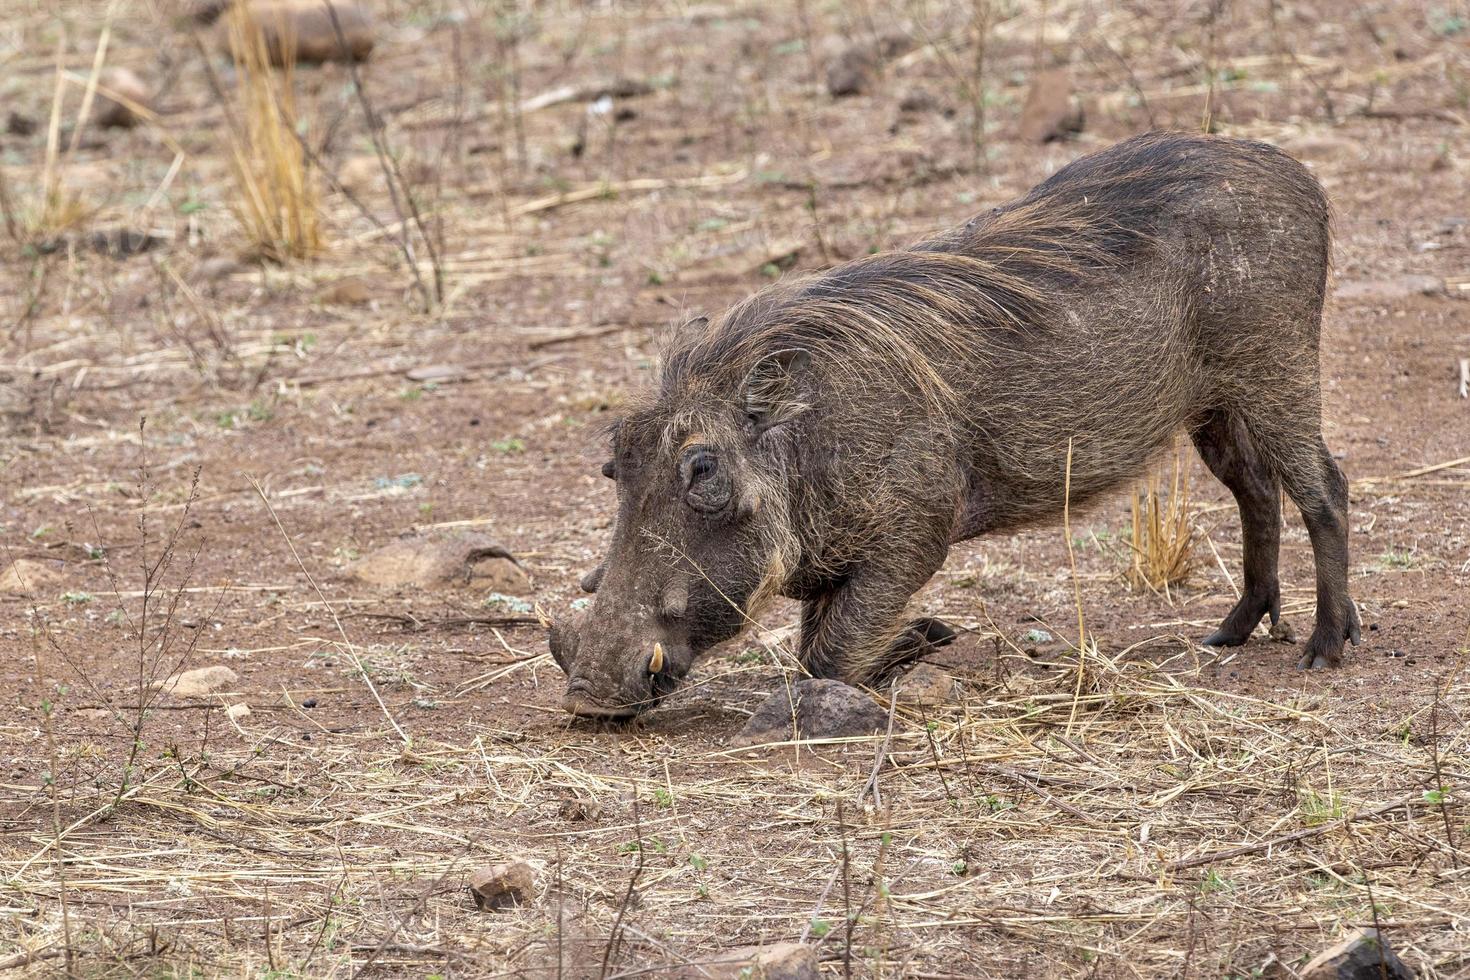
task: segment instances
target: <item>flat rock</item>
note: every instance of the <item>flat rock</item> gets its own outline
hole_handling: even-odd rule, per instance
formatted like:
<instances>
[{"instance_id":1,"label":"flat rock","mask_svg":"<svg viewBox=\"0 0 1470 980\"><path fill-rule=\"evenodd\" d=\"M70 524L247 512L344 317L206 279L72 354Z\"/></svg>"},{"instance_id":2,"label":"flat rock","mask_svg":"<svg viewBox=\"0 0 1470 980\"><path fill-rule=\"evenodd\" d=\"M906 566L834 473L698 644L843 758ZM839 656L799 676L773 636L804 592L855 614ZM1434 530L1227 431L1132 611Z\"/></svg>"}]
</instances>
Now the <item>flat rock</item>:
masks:
<instances>
[{"instance_id":1,"label":"flat rock","mask_svg":"<svg viewBox=\"0 0 1470 980\"><path fill-rule=\"evenodd\" d=\"M515 860L476 870L469 875L468 886L477 907L483 910L497 911L530 905L534 897L535 872L525 860Z\"/></svg>"},{"instance_id":2,"label":"flat rock","mask_svg":"<svg viewBox=\"0 0 1470 980\"><path fill-rule=\"evenodd\" d=\"M756 710L731 743L737 748L776 742L786 742L798 738L803 740L868 736L887 727L888 714L863 692L839 681L826 679L808 679L798 681L768 697Z\"/></svg>"},{"instance_id":3,"label":"flat rock","mask_svg":"<svg viewBox=\"0 0 1470 980\"><path fill-rule=\"evenodd\" d=\"M289 63L315 64L366 60L376 43L373 21L366 7L349 0L330 0L337 22L336 26L323 0L256 0L238 10L262 31L272 64L279 66ZM216 28L221 50L230 51L231 21L236 14L220 19ZM340 39L336 29L337 24L342 29Z\"/></svg>"},{"instance_id":4,"label":"flat rock","mask_svg":"<svg viewBox=\"0 0 1470 980\"><path fill-rule=\"evenodd\" d=\"M138 74L128 68L113 67L102 70L98 78L99 88L96 99L97 122L103 127L116 128L130 128L137 124L141 118L130 103L147 108L149 99L149 88ZM114 99L108 92L120 96L122 100Z\"/></svg>"},{"instance_id":5,"label":"flat rock","mask_svg":"<svg viewBox=\"0 0 1470 980\"><path fill-rule=\"evenodd\" d=\"M1438 277L1418 274L1408 274L1394 277L1338 281L1334 290L1335 297L1340 300L1372 303L1399 301L1417 295L1435 295L1444 291L1444 281Z\"/></svg>"},{"instance_id":6,"label":"flat rock","mask_svg":"<svg viewBox=\"0 0 1470 980\"><path fill-rule=\"evenodd\" d=\"M1374 929L1363 929L1351 935L1341 942L1317 955L1298 974L1304 980L1413 980L1414 972L1399 959Z\"/></svg>"},{"instance_id":7,"label":"flat rock","mask_svg":"<svg viewBox=\"0 0 1470 980\"><path fill-rule=\"evenodd\" d=\"M1281 148L1297 159L1317 161L1344 161L1356 159L1362 155L1363 145L1355 140L1325 132L1309 132L1285 140L1280 144Z\"/></svg>"},{"instance_id":8,"label":"flat rock","mask_svg":"<svg viewBox=\"0 0 1470 980\"><path fill-rule=\"evenodd\" d=\"M194 268L194 274L197 278L210 281L222 279L241 271L243 267L237 258L230 256L213 256L202 260Z\"/></svg>"},{"instance_id":9,"label":"flat rock","mask_svg":"<svg viewBox=\"0 0 1470 980\"><path fill-rule=\"evenodd\" d=\"M32 596L53 590L61 585L63 578L60 563L25 559L16 559L0 573L0 594Z\"/></svg>"},{"instance_id":10,"label":"flat rock","mask_svg":"<svg viewBox=\"0 0 1470 980\"><path fill-rule=\"evenodd\" d=\"M318 291L315 298L319 302L326 305L346 305L359 306L366 305L372 300L372 292L366 280L358 276L350 276L324 286Z\"/></svg>"},{"instance_id":11,"label":"flat rock","mask_svg":"<svg viewBox=\"0 0 1470 980\"><path fill-rule=\"evenodd\" d=\"M1063 139L1082 130L1084 123L1084 114L1075 97L1071 80L1067 72L1057 69L1042 72L1033 79L1022 108L1018 130L1022 139L1035 144Z\"/></svg>"},{"instance_id":12,"label":"flat rock","mask_svg":"<svg viewBox=\"0 0 1470 980\"><path fill-rule=\"evenodd\" d=\"M457 380L465 376L469 372L465 366L456 364L431 364L416 367L407 371L405 376L408 380L420 383L445 383Z\"/></svg>"},{"instance_id":13,"label":"flat rock","mask_svg":"<svg viewBox=\"0 0 1470 980\"><path fill-rule=\"evenodd\" d=\"M382 163L375 154L363 154L348 158L338 169L336 176L337 182L351 194L360 197L369 193L386 192L387 182ZM438 177L438 171L432 164L409 152L397 161L397 173L410 187L431 184Z\"/></svg>"},{"instance_id":14,"label":"flat rock","mask_svg":"<svg viewBox=\"0 0 1470 980\"><path fill-rule=\"evenodd\" d=\"M161 687L164 693L183 698L196 698L205 696L220 689L233 685L238 681L238 675L231 669L223 665L214 665L182 672L170 681L166 681Z\"/></svg>"},{"instance_id":15,"label":"flat rock","mask_svg":"<svg viewBox=\"0 0 1470 980\"><path fill-rule=\"evenodd\" d=\"M958 683L955 678L936 665L929 663L919 663L899 676L896 692L896 697L900 705L925 705L936 706L952 704L957 701Z\"/></svg>"},{"instance_id":16,"label":"flat rock","mask_svg":"<svg viewBox=\"0 0 1470 980\"><path fill-rule=\"evenodd\" d=\"M681 978L708 977L720 980L816 980L819 976L818 958L814 947L798 943L785 942L767 946L756 946L733 949L712 960L703 960L677 975Z\"/></svg>"},{"instance_id":17,"label":"flat rock","mask_svg":"<svg viewBox=\"0 0 1470 980\"><path fill-rule=\"evenodd\" d=\"M461 533L442 537L432 536L402 538L366 555L348 567L347 574L366 584L389 588L424 587L474 587L510 595L524 594L530 587L529 578L516 562L511 552L482 534Z\"/></svg>"}]
</instances>

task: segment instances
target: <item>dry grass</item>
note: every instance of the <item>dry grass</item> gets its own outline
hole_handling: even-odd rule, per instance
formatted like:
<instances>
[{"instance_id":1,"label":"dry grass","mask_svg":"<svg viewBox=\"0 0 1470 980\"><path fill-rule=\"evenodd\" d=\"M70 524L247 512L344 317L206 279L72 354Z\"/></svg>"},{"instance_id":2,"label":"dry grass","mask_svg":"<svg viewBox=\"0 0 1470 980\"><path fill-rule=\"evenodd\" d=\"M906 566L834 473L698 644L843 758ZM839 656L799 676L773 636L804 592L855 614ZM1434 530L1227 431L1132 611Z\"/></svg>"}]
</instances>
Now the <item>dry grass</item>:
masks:
<instances>
[{"instance_id":1,"label":"dry grass","mask_svg":"<svg viewBox=\"0 0 1470 980\"><path fill-rule=\"evenodd\" d=\"M881 738L746 756L646 730L505 730L468 721L458 739L416 738L408 748L385 723L336 736L320 728L308 752L284 734L307 690L288 691L234 724L214 705L212 735L156 760L118 804L74 777L94 764L72 739L55 789L66 834L57 846L44 808L32 808L5 845L6 940L25 955L58 956L62 925L54 852L63 853L80 961L90 975L123 974L125 963L147 963L150 976L208 973L345 976L373 965L390 974L597 976L615 930L623 937L606 975L683 975L733 945L805 938L833 965L843 958L850 906L852 964L866 976L1261 975L1255 970L1287 970L1347 927L1374 922L1431 977L1464 975L1470 899L1463 802L1436 779L1464 780L1470 685L1453 678L1439 701L1440 753L1426 752L1429 720L1415 714L1394 730L1364 731L1356 712L1330 697L1259 698L1210 690L1186 646L1161 637L1118 657L1090 657L1080 692L1069 669L1038 675L1013 660L1003 678L967 676L964 702L919 715L900 708L875 793L867 792ZM467 871L517 855L539 871L533 906L498 915L477 912L462 886ZM767 668L714 662L704 683L722 701L770 681ZM372 718L364 689L337 689ZM623 900L640 855L643 867L632 900ZM545 657L525 657L521 673L543 670ZM412 735L415 710L394 705ZM457 711L453 694L436 709Z\"/></svg>"},{"instance_id":2,"label":"dry grass","mask_svg":"<svg viewBox=\"0 0 1470 980\"><path fill-rule=\"evenodd\" d=\"M294 68L289 59L278 71L272 68L266 31L250 15L246 6L236 6L228 13L230 45L238 82L238 94L231 120L230 170L237 191L231 205L252 251L275 262L312 256L322 248L321 205L314 169L297 136L298 119L294 95ZM294 46L283 43L287 52Z\"/></svg>"},{"instance_id":3,"label":"dry grass","mask_svg":"<svg viewBox=\"0 0 1470 980\"><path fill-rule=\"evenodd\" d=\"M1176 444L1166 481L1160 469L1153 470L1131 497L1132 535L1130 541L1131 560L1127 575L1130 586L1136 589L1145 589L1168 596L1172 587L1185 583L1196 568L1195 548L1197 536L1189 490L1189 473ZM1163 486L1167 481L1167 494Z\"/></svg>"},{"instance_id":4,"label":"dry grass","mask_svg":"<svg viewBox=\"0 0 1470 980\"><path fill-rule=\"evenodd\" d=\"M68 147L62 148L62 130L66 85L64 62L64 34L59 35L53 92L46 132L46 143L37 201L17 204L6 199L7 222L11 217L11 207L20 213L19 229L14 232L21 240L37 243L52 242L85 224L91 211L81 195L67 186L65 178L66 166L76 146L76 135L80 132L95 93L97 78L107 46L107 33L105 29L98 45L96 59L73 130L73 139Z\"/></svg>"}]
</instances>

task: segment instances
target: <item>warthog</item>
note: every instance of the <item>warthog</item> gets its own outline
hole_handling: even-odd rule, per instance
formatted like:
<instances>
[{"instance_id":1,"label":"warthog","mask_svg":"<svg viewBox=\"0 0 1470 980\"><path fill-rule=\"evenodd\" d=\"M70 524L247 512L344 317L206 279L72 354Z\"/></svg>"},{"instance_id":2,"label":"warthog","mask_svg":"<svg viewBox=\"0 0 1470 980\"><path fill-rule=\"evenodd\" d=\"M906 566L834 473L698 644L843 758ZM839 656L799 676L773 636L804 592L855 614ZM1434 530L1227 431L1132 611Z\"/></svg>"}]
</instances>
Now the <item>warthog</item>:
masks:
<instances>
[{"instance_id":1,"label":"warthog","mask_svg":"<svg viewBox=\"0 0 1470 980\"><path fill-rule=\"evenodd\" d=\"M738 634L777 595L801 600L799 659L810 675L870 684L952 633L936 620L905 620L907 601L940 568L954 542L1052 519L1137 476L1184 428L1213 474L1235 494L1243 525L1244 593L1205 645L1243 644L1264 615L1277 616L1281 487L1304 517L1316 560L1317 622L1299 663L1314 668L1339 665L1345 638L1358 642L1359 622L1347 588L1347 485L1321 436L1318 344L1329 253L1329 208L1320 185L1301 165L1268 144L1199 135L1151 133L1068 164L1025 196L907 248L873 255L759 292L713 321L697 319L678 331L664 354L658 386L616 425L606 475L616 480L618 509L610 552L582 584L596 599L579 624L551 628L551 651L569 678L564 707L579 716L627 717L656 704L679 685L697 654Z\"/></svg>"}]
</instances>

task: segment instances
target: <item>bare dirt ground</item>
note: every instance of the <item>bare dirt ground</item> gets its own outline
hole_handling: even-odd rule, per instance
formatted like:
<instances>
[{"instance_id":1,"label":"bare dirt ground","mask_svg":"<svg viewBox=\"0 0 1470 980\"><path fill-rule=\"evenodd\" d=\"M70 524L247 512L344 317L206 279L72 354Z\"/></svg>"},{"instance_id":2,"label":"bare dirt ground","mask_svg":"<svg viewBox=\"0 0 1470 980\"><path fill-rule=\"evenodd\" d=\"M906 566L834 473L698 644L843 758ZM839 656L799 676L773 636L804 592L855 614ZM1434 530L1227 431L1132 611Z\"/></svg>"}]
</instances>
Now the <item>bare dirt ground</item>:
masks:
<instances>
[{"instance_id":1,"label":"bare dirt ground","mask_svg":"<svg viewBox=\"0 0 1470 980\"><path fill-rule=\"evenodd\" d=\"M827 976L1297 976L1306 959L1357 926L1375 925L1421 977L1470 977L1470 608L1470 404L1457 397L1457 360L1470 352L1470 14L1463 2L993 3L989 28L977 33L970 5L374 2L378 45L360 77L412 179L443 263L445 296L427 310L395 245L401 228L344 67L298 67L294 87L306 138L363 208L321 175L326 247L315 259L273 264L243 258L224 112L176 10L130 2L8 5L0 35L2 108L23 118L0 138L8 206L0 307L0 570L19 560L25 576L0 586L0 968L97 976L704 976L735 947L797 941L813 946ZM895 712L892 737L741 755L727 745L750 711L790 673L790 609L704 660L684 692L631 726L572 723L530 603L564 616L607 538L613 494L599 474L607 420L653 370L660 329L787 275L900 244L1016 195L1076 156L1151 127L1198 129L1207 113L1216 131L1277 142L1312 166L1336 206L1335 288L1322 334L1326 436L1352 483L1353 577L1365 637L1339 672L1296 672L1296 647L1262 638L1226 653L1194 644L1233 603L1241 542L1233 505L1190 454L1197 571L1167 597L1128 589L1127 497L1072 517L1073 572L1061 527L962 544L917 604L971 630L934 658L962 682L959 702ZM57 245L26 231L44 190L48 116L62 60L64 149L103 33L106 59L148 79L156 120L129 130L85 128L58 171L87 214ZM349 575L350 564L408 533L477 531L518 555L530 579L506 586L375 587ZM1021 107L1039 70L1065 66L1087 113L1084 131L1066 142L1023 140ZM474 869L520 858L536 873L528 906L478 911L464 885ZM1309 544L1290 512L1283 557L1287 620L1305 636L1313 608ZM901 36L858 95L830 96L825 73L845 46ZM148 693L174 670L220 666L235 676L209 694ZM162 239L140 255L95 248L90 235L125 227ZM226 91L238 82L205 33L207 58ZM1092 646L1077 655L1079 605Z\"/></svg>"}]
</instances>

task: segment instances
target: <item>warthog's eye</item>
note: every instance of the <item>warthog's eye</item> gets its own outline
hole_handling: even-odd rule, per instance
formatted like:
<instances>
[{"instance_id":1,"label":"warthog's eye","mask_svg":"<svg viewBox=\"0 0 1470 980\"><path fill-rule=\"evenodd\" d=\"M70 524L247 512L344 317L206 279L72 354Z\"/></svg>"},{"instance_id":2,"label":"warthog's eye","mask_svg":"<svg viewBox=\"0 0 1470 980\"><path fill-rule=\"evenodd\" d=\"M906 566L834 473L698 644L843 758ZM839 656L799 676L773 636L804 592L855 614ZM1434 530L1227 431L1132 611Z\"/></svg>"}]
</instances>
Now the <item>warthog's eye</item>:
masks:
<instances>
[{"instance_id":1,"label":"warthog's eye","mask_svg":"<svg viewBox=\"0 0 1470 980\"><path fill-rule=\"evenodd\" d=\"M729 476L721 467L718 456L706 447L692 447L684 455L680 463L680 476L685 489L687 502L695 509L707 513L715 513L727 506L732 496L732 488Z\"/></svg>"},{"instance_id":2,"label":"warthog's eye","mask_svg":"<svg viewBox=\"0 0 1470 980\"><path fill-rule=\"evenodd\" d=\"M690 482L697 482L710 476L718 471L718 458L704 451L698 451L690 462Z\"/></svg>"}]
</instances>

